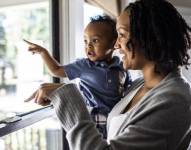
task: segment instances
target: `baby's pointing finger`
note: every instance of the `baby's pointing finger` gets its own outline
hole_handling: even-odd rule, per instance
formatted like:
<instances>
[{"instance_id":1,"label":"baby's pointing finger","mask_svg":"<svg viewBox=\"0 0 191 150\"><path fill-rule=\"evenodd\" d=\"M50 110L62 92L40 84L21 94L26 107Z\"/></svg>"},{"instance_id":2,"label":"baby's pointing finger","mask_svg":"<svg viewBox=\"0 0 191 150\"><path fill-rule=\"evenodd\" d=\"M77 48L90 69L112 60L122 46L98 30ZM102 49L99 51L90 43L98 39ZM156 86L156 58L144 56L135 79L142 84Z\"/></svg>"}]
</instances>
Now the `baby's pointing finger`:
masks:
<instances>
[{"instance_id":1,"label":"baby's pointing finger","mask_svg":"<svg viewBox=\"0 0 191 150\"><path fill-rule=\"evenodd\" d=\"M24 39L22 40L24 41L28 44L32 46L36 46L37 45Z\"/></svg>"}]
</instances>

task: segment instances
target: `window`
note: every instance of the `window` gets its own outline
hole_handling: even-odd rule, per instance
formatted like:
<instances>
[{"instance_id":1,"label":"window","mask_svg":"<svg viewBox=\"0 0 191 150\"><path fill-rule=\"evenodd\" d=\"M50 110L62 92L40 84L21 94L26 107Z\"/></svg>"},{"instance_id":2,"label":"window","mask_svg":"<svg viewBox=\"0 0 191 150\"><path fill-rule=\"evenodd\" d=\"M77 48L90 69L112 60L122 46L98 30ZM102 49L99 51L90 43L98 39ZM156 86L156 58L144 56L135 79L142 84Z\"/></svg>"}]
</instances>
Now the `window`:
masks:
<instances>
[{"instance_id":1,"label":"window","mask_svg":"<svg viewBox=\"0 0 191 150\"><path fill-rule=\"evenodd\" d=\"M24 99L30 96L39 85L43 82L52 82L52 77L48 73L39 55L33 55L27 51L28 45L22 41L26 39L44 46L48 49L51 49L52 45L50 45L51 41L50 6L49 0L45 0L43 1L31 2L27 4L20 4L8 6L0 7L0 98L0 120L8 117L13 116L18 113L22 113L41 108L41 107L33 103L24 103ZM8 150L10 149L15 150L20 149L27 150L40 149L45 150L49 148L51 149L60 149L61 142L55 139L60 139L60 126L57 121L54 117L41 121L33 125L29 126L11 134L9 134L0 138L0 150ZM0 124L0 128L1 128L3 124Z\"/></svg>"},{"instance_id":2,"label":"window","mask_svg":"<svg viewBox=\"0 0 191 150\"><path fill-rule=\"evenodd\" d=\"M23 111L32 109L37 106L31 104L27 104L22 101L29 96L37 87L41 82L50 81L50 77L44 67L40 56L30 54L27 50L28 46L23 41L23 39L27 39L45 46L49 49L50 45L49 20L49 2L42 2L40 3L28 4L24 5L12 6L0 8L0 48L1 46L0 61L1 66L0 69L0 91L1 101L0 110L9 111Z\"/></svg>"},{"instance_id":3,"label":"window","mask_svg":"<svg viewBox=\"0 0 191 150\"><path fill-rule=\"evenodd\" d=\"M104 13L105 12L101 9L95 6L93 6L87 3L84 3L84 27L86 27L90 20L90 16L91 17L98 15L103 15Z\"/></svg>"}]
</instances>

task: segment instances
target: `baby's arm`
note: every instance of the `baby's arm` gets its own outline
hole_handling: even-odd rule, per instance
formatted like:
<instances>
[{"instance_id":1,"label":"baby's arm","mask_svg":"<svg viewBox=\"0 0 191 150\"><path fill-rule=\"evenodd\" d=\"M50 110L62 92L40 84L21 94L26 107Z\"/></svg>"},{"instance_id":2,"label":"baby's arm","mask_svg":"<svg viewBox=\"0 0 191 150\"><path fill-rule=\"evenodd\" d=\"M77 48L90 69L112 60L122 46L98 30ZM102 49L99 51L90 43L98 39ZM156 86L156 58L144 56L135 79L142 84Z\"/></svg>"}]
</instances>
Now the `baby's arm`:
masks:
<instances>
[{"instance_id":1,"label":"baby's arm","mask_svg":"<svg viewBox=\"0 0 191 150\"><path fill-rule=\"evenodd\" d=\"M64 72L64 67L59 64L59 62L58 62L49 54L48 50L44 48L39 45L32 43L26 40L24 40L29 46L28 51L32 52L34 54L40 54L45 64L48 68L51 74L56 77L66 77L65 70Z\"/></svg>"}]
</instances>

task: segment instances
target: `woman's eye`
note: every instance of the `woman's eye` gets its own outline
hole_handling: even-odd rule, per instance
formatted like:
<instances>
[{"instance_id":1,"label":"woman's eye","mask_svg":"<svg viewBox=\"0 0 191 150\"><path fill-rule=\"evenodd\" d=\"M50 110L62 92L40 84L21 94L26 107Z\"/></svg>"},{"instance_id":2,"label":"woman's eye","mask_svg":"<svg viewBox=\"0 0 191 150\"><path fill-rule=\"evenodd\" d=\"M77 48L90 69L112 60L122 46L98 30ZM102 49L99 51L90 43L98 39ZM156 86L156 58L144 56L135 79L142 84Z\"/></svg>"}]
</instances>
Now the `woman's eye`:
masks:
<instances>
[{"instance_id":1,"label":"woman's eye","mask_svg":"<svg viewBox=\"0 0 191 150\"><path fill-rule=\"evenodd\" d=\"M118 36L119 38L124 37L124 34L120 33L118 33Z\"/></svg>"}]
</instances>

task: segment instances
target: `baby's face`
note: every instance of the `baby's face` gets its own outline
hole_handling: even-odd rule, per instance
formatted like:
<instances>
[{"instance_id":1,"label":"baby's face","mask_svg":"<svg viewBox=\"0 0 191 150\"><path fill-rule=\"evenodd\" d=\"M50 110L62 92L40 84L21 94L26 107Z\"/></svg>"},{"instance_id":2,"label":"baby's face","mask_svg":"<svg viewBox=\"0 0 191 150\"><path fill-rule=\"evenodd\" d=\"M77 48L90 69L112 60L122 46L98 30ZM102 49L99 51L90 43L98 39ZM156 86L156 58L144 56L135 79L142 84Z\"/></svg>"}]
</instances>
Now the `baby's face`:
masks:
<instances>
[{"instance_id":1,"label":"baby's face","mask_svg":"<svg viewBox=\"0 0 191 150\"><path fill-rule=\"evenodd\" d=\"M112 53L111 51L110 54L108 50L113 49L113 43L116 41L112 41L113 39L111 36L111 30L106 23L100 22L96 22L98 23L92 23L88 24L86 28L85 27L84 35L85 51L88 58L92 61L96 61L100 60L111 59Z\"/></svg>"}]
</instances>

